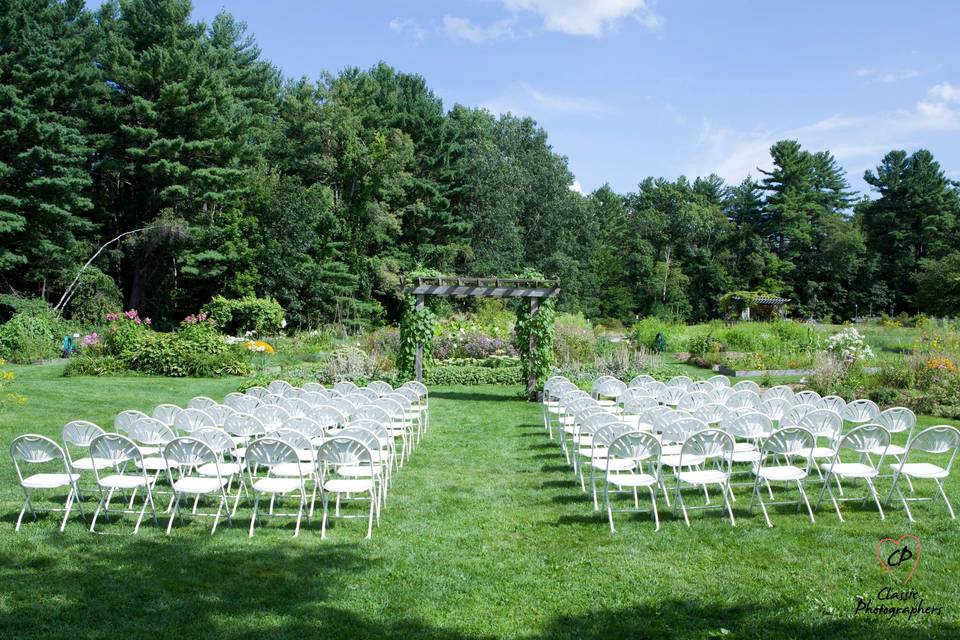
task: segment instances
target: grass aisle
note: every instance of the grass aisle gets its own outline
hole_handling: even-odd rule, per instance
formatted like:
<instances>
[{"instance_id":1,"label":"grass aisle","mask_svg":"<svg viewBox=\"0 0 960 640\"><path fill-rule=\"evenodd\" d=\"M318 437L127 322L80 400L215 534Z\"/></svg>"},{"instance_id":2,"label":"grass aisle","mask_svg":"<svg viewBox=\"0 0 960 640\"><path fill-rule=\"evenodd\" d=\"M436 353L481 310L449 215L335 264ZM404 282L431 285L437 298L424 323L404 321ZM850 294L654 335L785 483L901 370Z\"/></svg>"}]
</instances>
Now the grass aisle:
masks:
<instances>
[{"instance_id":1,"label":"grass aisle","mask_svg":"<svg viewBox=\"0 0 960 640\"><path fill-rule=\"evenodd\" d=\"M875 512L845 505L848 522L840 524L829 510L819 512L816 525L790 511L772 513L775 529L766 529L761 516L747 517L745 496L736 504L737 528L716 513L694 514L690 530L663 510L663 529L655 535L649 516L620 517L615 537L575 484L558 448L545 437L538 407L522 401L514 388L433 389L431 432L398 476L373 541L362 541L365 522L338 523L321 543L316 520L294 540L288 522L272 521L249 541L244 530L249 511L243 509L233 529L223 528L211 538L208 521L191 521L167 539L158 528L145 525L139 536L90 536L75 519L61 536L49 517L15 535L12 524L21 501L9 461L0 466L0 624L4 638L151 637L261 638L266 637L367 638L702 638L959 637L958 524L947 519L941 505L919 507L920 522L911 526L898 508L881 524ZM53 434L70 418L106 419L119 408L152 406L162 401L182 402L200 392L217 398L236 386L234 381L175 381L138 378L96 380L58 378L58 367L34 368L20 372L30 405L0 419L0 444L6 449L13 435L28 429ZM877 540L910 532L921 536L924 559L912 583L928 604L945 607L943 617L909 621L853 615L857 594L875 598L880 587L899 584L884 575L873 554ZM106 529L128 534L131 520ZM955 479L950 494L960 497Z\"/></svg>"}]
</instances>

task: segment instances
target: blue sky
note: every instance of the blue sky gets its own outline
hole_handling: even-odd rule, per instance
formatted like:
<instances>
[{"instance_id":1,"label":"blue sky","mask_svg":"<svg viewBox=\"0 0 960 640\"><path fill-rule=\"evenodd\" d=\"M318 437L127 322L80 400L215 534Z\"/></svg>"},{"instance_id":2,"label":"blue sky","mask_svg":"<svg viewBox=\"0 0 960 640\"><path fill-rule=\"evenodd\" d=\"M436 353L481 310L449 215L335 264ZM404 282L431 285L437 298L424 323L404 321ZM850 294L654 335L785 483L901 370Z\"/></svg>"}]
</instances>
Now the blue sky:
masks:
<instances>
[{"instance_id":1,"label":"blue sky","mask_svg":"<svg viewBox=\"0 0 960 640\"><path fill-rule=\"evenodd\" d=\"M960 2L676 0L599 0L329 1L195 0L195 16L206 21L223 8L247 23L267 56L288 75L317 77L321 71L370 66L382 60L401 70L422 74L447 107L457 103L533 116L548 131L553 148L569 158L570 166L585 192L609 182L617 191L631 191L644 176L704 175L713 171L733 182L768 165L767 148L779 138L795 138L812 150L830 149L839 158L855 188L866 191L861 175L892 148L930 148L952 178L960 180Z\"/></svg>"}]
</instances>

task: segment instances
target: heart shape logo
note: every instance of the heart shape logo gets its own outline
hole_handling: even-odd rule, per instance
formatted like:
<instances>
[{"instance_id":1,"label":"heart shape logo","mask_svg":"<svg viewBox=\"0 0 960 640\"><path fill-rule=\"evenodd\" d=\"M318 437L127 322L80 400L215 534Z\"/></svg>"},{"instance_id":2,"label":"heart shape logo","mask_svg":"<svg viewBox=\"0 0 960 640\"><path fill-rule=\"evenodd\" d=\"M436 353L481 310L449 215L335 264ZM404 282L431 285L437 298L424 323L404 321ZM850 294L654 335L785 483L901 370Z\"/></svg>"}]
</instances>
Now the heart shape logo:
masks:
<instances>
[{"instance_id":1,"label":"heart shape logo","mask_svg":"<svg viewBox=\"0 0 960 640\"><path fill-rule=\"evenodd\" d=\"M881 565L892 574L895 569L899 571L905 566L910 567L904 579L904 584L908 583L913 576L919 564L920 558L921 543L919 537L913 534L904 534L899 539L887 538L881 539L876 545L876 556ZM904 540L913 541L915 550L908 543L904 544Z\"/></svg>"}]
</instances>

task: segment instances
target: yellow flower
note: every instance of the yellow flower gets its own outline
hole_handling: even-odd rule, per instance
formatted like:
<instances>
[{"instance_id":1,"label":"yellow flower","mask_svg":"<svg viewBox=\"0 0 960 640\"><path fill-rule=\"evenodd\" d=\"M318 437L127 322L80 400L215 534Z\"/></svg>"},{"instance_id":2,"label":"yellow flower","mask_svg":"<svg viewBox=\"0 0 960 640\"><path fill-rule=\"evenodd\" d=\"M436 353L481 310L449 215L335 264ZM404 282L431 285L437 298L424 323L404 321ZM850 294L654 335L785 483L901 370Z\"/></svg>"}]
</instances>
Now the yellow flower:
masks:
<instances>
[{"instance_id":1,"label":"yellow flower","mask_svg":"<svg viewBox=\"0 0 960 640\"><path fill-rule=\"evenodd\" d=\"M244 343L244 347L251 351L269 354L274 354L275 350L269 343L259 340L255 341L251 340Z\"/></svg>"},{"instance_id":2,"label":"yellow flower","mask_svg":"<svg viewBox=\"0 0 960 640\"><path fill-rule=\"evenodd\" d=\"M937 356L927 359L926 366L928 370L944 370L952 373L957 371L957 367L954 362L947 358L942 356Z\"/></svg>"}]
</instances>

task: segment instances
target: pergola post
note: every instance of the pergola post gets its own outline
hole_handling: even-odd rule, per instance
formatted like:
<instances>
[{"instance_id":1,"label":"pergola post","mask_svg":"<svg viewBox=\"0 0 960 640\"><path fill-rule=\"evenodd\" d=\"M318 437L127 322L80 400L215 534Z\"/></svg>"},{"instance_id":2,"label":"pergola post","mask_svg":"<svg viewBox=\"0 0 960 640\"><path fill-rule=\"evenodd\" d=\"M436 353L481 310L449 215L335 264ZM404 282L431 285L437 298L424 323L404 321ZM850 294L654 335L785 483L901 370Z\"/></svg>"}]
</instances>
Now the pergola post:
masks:
<instances>
[{"instance_id":1,"label":"pergola post","mask_svg":"<svg viewBox=\"0 0 960 640\"><path fill-rule=\"evenodd\" d=\"M531 367L528 374L527 387L527 393L530 400L537 400L537 372ZM531 326L534 322L539 314L539 298L530 297L530 309L529 313ZM538 344L538 339L536 331L531 331L529 341L529 352L531 355L536 351Z\"/></svg>"},{"instance_id":2,"label":"pergola post","mask_svg":"<svg viewBox=\"0 0 960 640\"><path fill-rule=\"evenodd\" d=\"M423 342L418 342L416 352L414 370L416 381L423 382ZM424 309L424 294L417 294L415 307L418 314Z\"/></svg>"}]
</instances>

